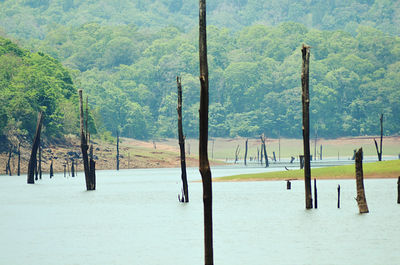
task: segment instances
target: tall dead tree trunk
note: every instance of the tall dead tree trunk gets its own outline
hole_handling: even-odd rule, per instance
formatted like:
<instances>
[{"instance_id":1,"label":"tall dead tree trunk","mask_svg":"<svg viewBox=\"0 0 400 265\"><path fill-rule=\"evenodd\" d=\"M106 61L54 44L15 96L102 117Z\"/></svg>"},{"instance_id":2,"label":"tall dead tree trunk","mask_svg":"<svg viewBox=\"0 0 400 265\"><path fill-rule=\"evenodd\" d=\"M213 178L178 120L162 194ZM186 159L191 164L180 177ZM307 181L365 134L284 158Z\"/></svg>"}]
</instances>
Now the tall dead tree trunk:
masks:
<instances>
[{"instance_id":1,"label":"tall dead tree trunk","mask_svg":"<svg viewBox=\"0 0 400 265\"><path fill-rule=\"evenodd\" d=\"M188 188L187 175L186 167L185 148L185 138L183 133L182 116L182 91L181 78L177 77L177 81L178 101L177 105L178 123L178 134L180 150L181 170L182 188L183 192L182 197L180 201L185 203L189 202Z\"/></svg>"},{"instance_id":2,"label":"tall dead tree trunk","mask_svg":"<svg viewBox=\"0 0 400 265\"><path fill-rule=\"evenodd\" d=\"M357 201L359 209L359 213L369 213L368 208L366 200L364 187L363 178L363 167L362 163L363 157L363 152L361 147L357 152L356 154L355 161L356 177L357 195L356 201Z\"/></svg>"},{"instance_id":3,"label":"tall dead tree trunk","mask_svg":"<svg viewBox=\"0 0 400 265\"><path fill-rule=\"evenodd\" d=\"M338 185L337 190L338 194L337 207L338 208L340 208L340 185Z\"/></svg>"},{"instance_id":4,"label":"tall dead tree trunk","mask_svg":"<svg viewBox=\"0 0 400 265\"><path fill-rule=\"evenodd\" d=\"M71 176L74 177L75 177L75 170L74 159L72 159L71 164Z\"/></svg>"},{"instance_id":5,"label":"tall dead tree trunk","mask_svg":"<svg viewBox=\"0 0 400 265\"><path fill-rule=\"evenodd\" d=\"M316 178L314 178L314 207L316 210L318 206L317 191Z\"/></svg>"},{"instance_id":6,"label":"tall dead tree trunk","mask_svg":"<svg viewBox=\"0 0 400 265\"><path fill-rule=\"evenodd\" d=\"M312 202L311 185L311 176L310 157L310 153L309 124L309 102L310 104L309 95L309 65L310 51L310 47L303 44L302 51L302 73L301 75L302 91L303 127L302 125L303 135L304 163L305 189L305 201L306 209L310 209L313 208Z\"/></svg>"},{"instance_id":7,"label":"tall dead tree trunk","mask_svg":"<svg viewBox=\"0 0 400 265\"><path fill-rule=\"evenodd\" d=\"M40 138L41 130L43 119L43 113L39 111L37 122L36 130L35 135L33 140L33 144L30 158L28 166L27 183L30 184L34 184L34 174L37 162L37 153L40 142Z\"/></svg>"},{"instance_id":8,"label":"tall dead tree trunk","mask_svg":"<svg viewBox=\"0 0 400 265\"><path fill-rule=\"evenodd\" d=\"M383 134L383 114L381 114L380 119L380 149L378 149L378 145L376 140L374 138L374 141L378 157L378 161L382 161L382 150Z\"/></svg>"},{"instance_id":9,"label":"tall dead tree trunk","mask_svg":"<svg viewBox=\"0 0 400 265\"><path fill-rule=\"evenodd\" d=\"M21 162L20 157L20 148L21 144L19 142L18 147L18 156L17 171L17 175L20 176L20 160Z\"/></svg>"},{"instance_id":10,"label":"tall dead tree trunk","mask_svg":"<svg viewBox=\"0 0 400 265\"><path fill-rule=\"evenodd\" d=\"M51 179L54 175L53 168L53 160L51 160L50 169L50 177Z\"/></svg>"},{"instance_id":11,"label":"tall dead tree trunk","mask_svg":"<svg viewBox=\"0 0 400 265\"><path fill-rule=\"evenodd\" d=\"M12 154L13 146L11 146L10 149L7 163L6 168L6 174L9 174L10 177L12 174L11 167L10 163Z\"/></svg>"},{"instance_id":12,"label":"tall dead tree trunk","mask_svg":"<svg viewBox=\"0 0 400 265\"><path fill-rule=\"evenodd\" d=\"M238 144L237 147L235 151L235 159L234 163L236 164L238 160L238 156L240 152L240 147Z\"/></svg>"},{"instance_id":13,"label":"tall dead tree trunk","mask_svg":"<svg viewBox=\"0 0 400 265\"><path fill-rule=\"evenodd\" d=\"M269 167L269 162L267 153L266 148L266 146L264 134L260 136L262 142L262 146L264 154L265 162L265 167Z\"/></svg>"},{"instance_id":14,"label":"tall dead tree trunk","mask_svg":"<svg viewBox=\"0 0 400 265\"><path fill-rule=\"evenodd\" d=\"M322 149L322 143L320 146L320 160L322 160L322 151L323 147Z\"/></svg>"},{"instance_id":15,"label":"tall dead tree trunk","mask_svg":"<svg viewBox=\"0 0 400 265\"><path fill-rule=\"evenodd\" d=\"M206 0L199 0L199 50L200 72L200 82L201 86L200 97L200 107L199 114L200 118L199 125L199 170L202 176L203 194L204 222L205 265L210 265L214 264L213 257L213 235L212 212L212 186L211 171L208 158L207 146L208 144L208 119L209 97L209 88L208 71L207 54L206 21Z\"/></svg>"},{"instance_id":16,"label":"tall dead tree trunk","mask_svg":"<svg viewBox=\"0 0 400 265\"><path fill-rule=\"evenodd\" d=\"M400 204L400 175L398 178L397 185L398 195L397 199L397 203Z\"/></svg>"},{"instance_id":17,"label":"tall dead tree trunk","mask_svg":"<svg viewBox=\"0 0 400 265\"><path fill-rule=\"evenodd\" d=\"M116 162L116 169L118 172L119 168L119 161L120 163L119 158L119 131L117 128L117 142L116 149L117 147Z\"/></svg>"},{"instance_id":18,"label":"tall dead tree trunk","mask_svg":"<svg viewBox=\"0 0 400 265\"><path fill-rule=\"evenodd\" d=\"M88 152L87 133L87 131L85 135L84 126L84 117L83 106L82 91L80 88L79 92L80 108L80 121L81 141L81 148L83 160L84 170L85 174L86 186L87 190L92 190L94 189L92 184L91 181L90 169L88 155L87 151Z\"/></svg>"},{"instance_id":19,"label":"tall dead tree trunk","mask_svg":"<svg viewBox=\"0 0 400 265\"><path fill-rule=\"evenodd\" d=\"M245 144L245 150L244 161L244 165L247 165L246 158L247 160L248 146L248 139L246 139Z\"/></svg>"}]
</instances>

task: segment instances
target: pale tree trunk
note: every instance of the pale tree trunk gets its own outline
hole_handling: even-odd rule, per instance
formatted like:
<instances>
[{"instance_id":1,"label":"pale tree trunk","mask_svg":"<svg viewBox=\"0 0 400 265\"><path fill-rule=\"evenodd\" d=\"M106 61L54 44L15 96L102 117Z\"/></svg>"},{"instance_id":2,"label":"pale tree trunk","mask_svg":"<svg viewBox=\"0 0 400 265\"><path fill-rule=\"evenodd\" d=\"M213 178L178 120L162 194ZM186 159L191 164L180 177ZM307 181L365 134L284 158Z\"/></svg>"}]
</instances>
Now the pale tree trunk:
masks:
<instances>
[{"instance_id":1,"label":"pale tree trunk","mask_svg":"<svg viewBox=\"0 0 400 265\"><path fill-rule=\"evenodd\" d=\"M41 130L43 119L43 113L39 112L37 121L37 125L35 134L30 158L28 166L27 183L30 184L34 184L34 176L35 170L37 163L37 153L40 142L40 138Z\"/></svg>"},{"instance_id":2,"label":"pale tree trunk","mask_svg":"<svg viewBox=\"0 0 400 265\"><path fill-rule=\"evenodd\" d=\"M305 189L305 201L306 209L310 209L313 208L312 202L311 185L311 178L310 155L310 150L309 127L309 102L310 104L309 95L309 65L310 51L308 46L303 45L302 50L302 60L303 58L301 79L302 87L302 98L303 120L303 128L302 126L303 134L304 163Z\"/></svg>"},{"instance_id":3,"label":"pale tree trunk","mask_svg":"<svg viewBox=\"0 0 400 265\"><path fill-rule=\"evenodd\" d=\"M199 114L200 118L199 125L199 170L202 176L203 194L204 220L204 238L205 264L210 265L214 264L213 257L213 235L212 212L212 180L211 171L208 158L207 145L208 147L208 119L209 97L209 86L208 73L207 52L206 23L206 0L199 0L199 50L200 72L200 81L201 85L200 98L200 107Z\"/></svg>"},{"instance_id":4,"label":"pale tree trunk","mask_svg":"<svg viewBox=\"0 0 400 265\"><path fill-rule=\"evenodd\" d=\"M356 201L357 201L359 209L359 213L367 213L369 212L366 200L364 187L363 176L363 167L362 163L363 157L363 152L361 147L357 152L356 154L355 161L356 177L357 195Z\"/></svg>"}]
</instances>

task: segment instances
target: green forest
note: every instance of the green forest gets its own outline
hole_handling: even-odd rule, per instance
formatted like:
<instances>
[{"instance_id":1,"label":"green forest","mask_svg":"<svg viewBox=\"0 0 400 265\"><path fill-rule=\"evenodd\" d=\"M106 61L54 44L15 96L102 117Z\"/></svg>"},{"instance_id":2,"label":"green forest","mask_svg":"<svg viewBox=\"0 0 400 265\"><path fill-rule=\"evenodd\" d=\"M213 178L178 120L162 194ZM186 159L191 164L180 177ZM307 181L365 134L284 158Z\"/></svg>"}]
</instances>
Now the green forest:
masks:
<instances>
[{"instance_id":1,"label":"green forest","mask_svg":"<svg viewBox=\"0 0 400 265\"><path fill-rule=\"evenodd\" d=\"M199 76L198 63L198 3L194 1L150 0L127 1L75 0L20 0L16 1L0 0L0 47L0 98L3 103L0 107L0 129L3 134L33 134L38 109L45 112L45 136L58 137L70 133L78 133L77 89L82 88L88 96L91 109L91 132L103 135L115 134L118 129L122 136L143 139L177 137L177 106L176 76L182 76L184 133L189 137L196 137L198 133ZM379 115L384 113L384 135L396 135L400 134L400 26L400 2L387 0L318 1L314 0L259 1L251 0L209 2L208 8L208 48L210 79L210 121L209 133L211 137L253 137L264 133L269 137L301 137L301 47L303 43L311 46L310 81L311 132L318 131L318 136L328 138L346 136L374 135L379 133Z\"/></svg>"}]
</instances>

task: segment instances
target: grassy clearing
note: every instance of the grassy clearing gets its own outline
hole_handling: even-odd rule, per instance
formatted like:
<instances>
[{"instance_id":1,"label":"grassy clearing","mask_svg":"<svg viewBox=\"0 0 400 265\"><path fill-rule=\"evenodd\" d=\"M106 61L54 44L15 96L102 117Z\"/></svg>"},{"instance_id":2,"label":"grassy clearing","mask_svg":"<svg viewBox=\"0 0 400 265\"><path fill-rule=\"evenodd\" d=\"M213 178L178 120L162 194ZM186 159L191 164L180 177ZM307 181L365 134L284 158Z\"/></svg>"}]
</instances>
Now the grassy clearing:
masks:
<instances>
[{"instance_id":1,"label":"grassy clearing","mask_svg":"<svg viewBox=\"0 0 400 265\"><path fill-rule=\"evenodd\" d=\"M288 170L290 171L270 172L266 173L248 174L230 176L213 179L216 181L244 181L265 180L304 179L304 170ZM369 178L383 178L400 176L400 160L393 160L389 161L386 161L370 163L366 163L363 165L364 177ZM345 166L338 166L322 168L316 168L311 170L312 178L323 179L350 178L355 178L355 165L347 165Z\"/></svg>"}]
</instances>

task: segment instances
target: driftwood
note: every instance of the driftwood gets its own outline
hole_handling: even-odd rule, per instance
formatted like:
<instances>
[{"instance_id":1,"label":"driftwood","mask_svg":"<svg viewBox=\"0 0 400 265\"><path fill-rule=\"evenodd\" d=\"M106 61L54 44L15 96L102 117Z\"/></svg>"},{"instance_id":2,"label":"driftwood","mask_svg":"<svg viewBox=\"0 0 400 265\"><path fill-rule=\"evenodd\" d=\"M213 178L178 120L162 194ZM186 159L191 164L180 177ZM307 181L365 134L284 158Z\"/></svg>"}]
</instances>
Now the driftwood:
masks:
<instances>
[{"instance_id":1,"label":"driftwood","mask_svg":"<svg viewBox=\"0 0 400 265\"><path fill-rule=\"evenodd\" d=\"M181 172L182 186L183 184L182 191L182 198L179 198L180 202L185 202L185 203L189 202L188 188L187 175L186 167L185 148L185 138L183 133L182 116L182 89L181 80L178 76L177 78L177 82L178 100L177 106L178 122L178 137L180 150Z\"/></svg>"},{"instance_id":2,"label":"driftwood","mask_svg":"<svg viewBox=\"0 0 400 265\"><path fill-rule=\"evenodd\" d=\"M359 213L367 213L369 212L366 200L364 187L363 176L363 167L362 163L363 157L363 152L361 147L357 152L356 154L355 161L356 177L357 195L356 200L358 204L359 209Z\"/></svg>"},{"instance_id":3,"label":"driftwood","mask_svg":"<svg viewBox=\"0 0 400 265\"><path fill-rule=\"evenodd\" d=\"M311 178L310 155L310 141L309 137L310 133L309 116L309 106L310 102L309 95L309 65L310 51L310 47L303 44L302 51L302 72L301 76L302 92L302 102L303 124L302 128L303 134L304 163L304 168L305 190L305 205L307 210L313 208L312 202L311 187Z\"/></svg>"},{"instance_id":4,"label":"driftwood","mask_svg":"<svg viewBox=\"0 0 400 265\"><path fill-rule=\"evenodd\" d=\"M201 89L200 92L199 127L199 170L202 176L203 194L204 220L204 238L205 264L210 265L214 264L213 253L213 235L212 212L212 188L211 171L208 158L207 146L208 144L208 119L209 97L209 86L208 73L207 52L206 25L206 0L199 0L199 44L200 78Z\"/></svg>"},{"instance_id":5,"label":"driftwood","mask_svg":"<svg viewBox=\"0 0 400 265\"><path fill-rule=\"evenodd\" d=\"M37 151L40 143L40 139L41 129L43 121L43 113L39 111L37 122L36 130L35 135L33 140L33 144L30 158L28 166L27 181L28 184L34 184L34 173L36 168L37 160Z\"/></svg>"}]
</instances>

